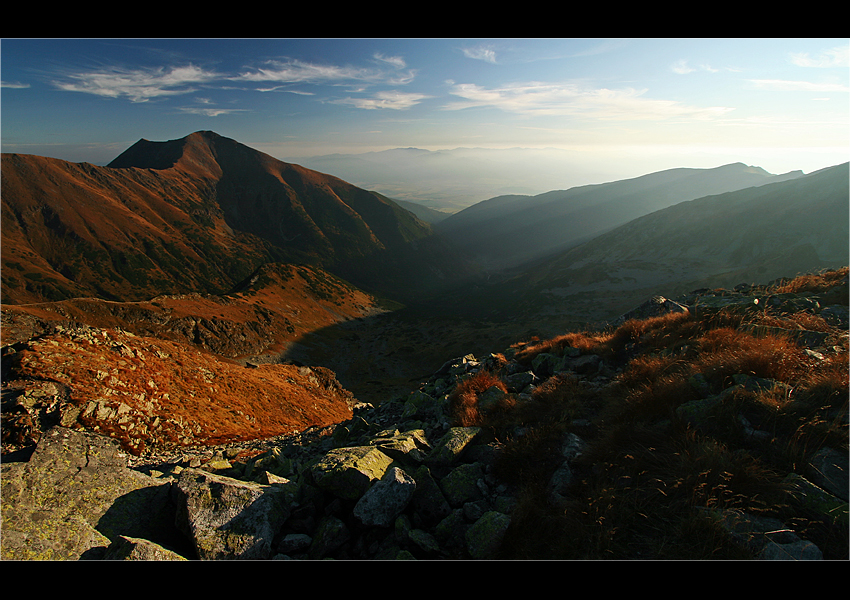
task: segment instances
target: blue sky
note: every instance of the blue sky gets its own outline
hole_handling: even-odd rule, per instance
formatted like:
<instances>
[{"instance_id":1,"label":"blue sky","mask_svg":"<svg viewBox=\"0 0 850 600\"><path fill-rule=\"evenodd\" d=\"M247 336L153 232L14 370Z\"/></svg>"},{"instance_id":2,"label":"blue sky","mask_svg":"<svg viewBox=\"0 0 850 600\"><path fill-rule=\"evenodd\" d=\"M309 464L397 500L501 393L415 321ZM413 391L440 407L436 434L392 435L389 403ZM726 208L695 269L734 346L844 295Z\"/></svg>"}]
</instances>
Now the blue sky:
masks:
<instances>
[{"instance_id":1,"label":"blue sky","mask_svg":"<svg viewBox=\"0 0 850 600\"><path fill-rule=\"evenodd\" d=\"M141 138L158 141L180 138L196 130L212 130L280 158L373 151L406 146L426 149L479 148L556 148L577 152L588 161L616 161L625 177L678 166L710 167L737 161L758 165L775 174L801 168L806 173L850 159L850 41L846 39L654 39L2 39L0 43L0 131L3 152L22 152L103 165Z\"/></svg>"}]
</instances>

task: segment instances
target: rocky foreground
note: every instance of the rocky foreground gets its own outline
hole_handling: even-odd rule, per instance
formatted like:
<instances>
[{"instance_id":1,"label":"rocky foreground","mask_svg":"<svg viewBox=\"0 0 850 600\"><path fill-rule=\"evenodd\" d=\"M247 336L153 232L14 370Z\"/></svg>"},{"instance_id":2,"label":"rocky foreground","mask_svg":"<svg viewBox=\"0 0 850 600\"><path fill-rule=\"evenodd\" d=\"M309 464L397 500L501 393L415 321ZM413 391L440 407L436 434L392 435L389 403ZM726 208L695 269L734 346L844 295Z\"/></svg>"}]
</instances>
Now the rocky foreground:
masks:
<instances>
[{"instance_id":1,"label":"rocky foreground","mask_svg":"<svg viewBox=\"0 0 850 600\"><path fill-rule=\"evenodd\" d=\"M518 534L517 510L525 501L521 475L505 476L504 462L512 443L534 436L535 422L498 426L490 417L552 401L546 392L569 381L576 396L600 398L635 378L633 364L651 338L648 332L609 354L571 343L540 348L537 341L522 343L481 359L471 355L449 360L415 391L376 406L355 403L350 419L300 432L219 445L173 446L156 453L129 453L118 439L58 422L47 427L31 454L12 455L2 463L2 559L44 559L213 560L236 559L513 559L505 542ZM814 447L795 468L776 474L783 510L741 510L737 504L708 502L698 508L742 557L761 559L823 559L825 551L797 524L803 518L846 532L848 522L847 399L845 382L844 398L823 408L823 417L844 430L833 446ZM775 293L745 285L735 290L700 290L676 300L654 298L611 327L679 314L702 319L731 311L810 315L820 326L813 330L781 321L748 320L737 328L751 337L779 336L791 342L811 369L847 351L847 274L833 289L823 293ZM767 390L778 397L792 394L785 382L744 371L718 378L707 368L688 377L690 392L668 417L651 424L664 437L676 427L714 435L721 408L733 407L733 438L750 444L737 451L759 453L787 445L782 433L740 399ZM609 417L600 406L589 403L569 415L558 442L539 462L548 465L544 484L548 506L566 512L582 479L597 477L603 466L589 461ZM458 411L473 381L485 382L474 394L474 419L465 419ZM680 345L652 356L686 355L688 348Z\"/></svg>"}]
</instances>

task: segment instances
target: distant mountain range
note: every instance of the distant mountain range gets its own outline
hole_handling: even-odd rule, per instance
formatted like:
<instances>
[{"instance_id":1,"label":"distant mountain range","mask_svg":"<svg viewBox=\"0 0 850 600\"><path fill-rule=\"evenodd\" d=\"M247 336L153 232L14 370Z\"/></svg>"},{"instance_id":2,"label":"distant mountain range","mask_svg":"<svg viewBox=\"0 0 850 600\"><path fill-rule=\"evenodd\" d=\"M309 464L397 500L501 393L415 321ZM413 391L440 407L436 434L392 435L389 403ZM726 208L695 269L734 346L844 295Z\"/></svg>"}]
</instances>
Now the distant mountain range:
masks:
<instances>
[{"instance_id":1,"label":"distant mountain range","mask_svg":"<svg viewBox=\"0 0 850 600\"><path fill-rule=\"evenodd\" d=\"M727 287L844 266L850 262L850 200L848 163L809 174L775 178L763 177L769 183L681 202L633 219L581 243L490 278L489 282L461 297L446 299L446 306L464 306L471 311L487 309L508 319L528 315L570 317L577 323L591 323L609 319L659 292L671 297L704 287ZM731 165L720 169L747 174L743 166ZM758 170L749 171L758 178ZM640 197L630 193L626 198Z\"/></svg>"},{"instance_id":2,"label":"distant mountain range","mask_svg":"<svg viewBox=\"0 0 850 600\"><path fill-rule=\"evenodd\" d=\"M691 200L645 215L548 260L529 271L531 278L554 284L568 272L576 273L591 266L605 268L604 280L610 283L629 276L625 272L648 273L647 277L634 276L632 281L640 287L675 284L683 285L713 279L716 286L729 286L746 281L751 282L819 269L847 265L850 235L849 169L846 163L792 179Z\"/></svg>"},{"instance_id":3,"label":"distant mountain range","mask_svg":"<svg viewBox=\"0 0 850 600\"><path fill-rule=\"evenodd\" d=\"M511 148L500 149L464 148L429 150L418 148L396 148L382 151L356 154L333 154L320 156L289 158L284 160L326 173L331 173L362 188L377 191L398 201L412 202L431 209L453 213L492 197L507 194L520 194L531 195L562 187L569 181L607 181L610 174L589 164L584 153L557 149Z\"/></svg>"},{"instance_id":4,"label":"distant mountain range","mask_svg":"<svg viewBox=\"0 0 850 600\"><path fill-rule=\"evenodd\" d=\"M760 168L736 163L710 169L671 169L631 179L554 191L534 196L509 195L496 197L474 205L450 216L436 225L437 231L448 237L486 270L497 270L518 265L589 240L602 233L646 214L695 198L801 177L802 171L797 171L782 175L772 175Z\"/></svg>"}]
</instances>

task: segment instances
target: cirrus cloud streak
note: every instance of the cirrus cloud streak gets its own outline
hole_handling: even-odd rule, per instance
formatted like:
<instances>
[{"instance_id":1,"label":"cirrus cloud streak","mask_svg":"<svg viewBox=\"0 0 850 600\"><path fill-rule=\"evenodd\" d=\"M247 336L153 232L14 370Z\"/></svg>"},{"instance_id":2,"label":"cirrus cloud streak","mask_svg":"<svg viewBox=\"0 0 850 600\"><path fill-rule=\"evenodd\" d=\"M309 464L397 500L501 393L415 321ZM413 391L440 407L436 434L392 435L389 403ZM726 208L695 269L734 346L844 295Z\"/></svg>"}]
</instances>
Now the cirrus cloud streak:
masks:
<instances>
[{"instance_id":1,"label":"cirrus cloud streak","mask_svg":"<svg viewBox=\"0 0 850 600\"><path fill-rule=\"evenodd\" d=\"M362 109L372 110L377 109L383 109L406 110L420 103L421 101L431 97L423 94L413 93L407 93L395 91L379 92L368 98L348 98L332 101L332 103L341 104L347 104Z\"/></svg>"},{"instance_id":2,"label":"cirrus cloud streak","mask_svg":"<svg viewBox=\"0 0 850 600\"><path fill-rule=\"evenodd\" d=\"M697 107L684 105L675 101L653 99L644 97L646 90L593 88L571 83L550 83L532 82L489 89L475 84L455 84L451 82L450 93L465 100L445 105L445 110L459 110L477 107L493 107L508 112L529 116L588 116L602 120L662 120L674 118L708 119L724 115L734 109L729 107Z\"/></svg>"},{"instance_id":3,"label":"cirrus cloud streak","mask_svg":"<svg viewBox=\"0 0 850 600\"><path fill-rule=\"evenodd\" d=\"M827 68L838 67L845 68L850 66L850 46L840 46L835 48L823 51L819 56L813 58L807 53L794 53L790 55L790 61L795 65L804 67Z\"/></svg>"},{"instance_id":4,"label":"cirrus cloud streak","mask_svg":"<svg viewBox=\"0 0 850 600\"><path fill-rule=\"evenodd\" d=\"M192 65L178 67L166 68L136 69L126 69L115 67L94 71L70 74L63 79L54 80L53 84L58 88L65 91L79 92L112 98L126 97L133 102L145 102L158 97L179 95L194 92L197 85L208 83L220 77L217 73L200 68Z\"/></svg>"},{"instance_id":5,"label":"cirrus cloud streak","mask_svg":"<svg viewBox=\"0 0 850 600\"><path fill-rule=\"evenodd\" d=\"M371 69L347 66L323 65L295 60L280 61L274 60L265 62L266 66L244 72L234 79L249 82L304 83L379 83L402 84L412 81L415 75L415 71L411 70L401 74L389 74L385 71L378 69ZM396 67L404 66L403 60L398 57L386 58L375 56L379 59Z\"/></svg>"}]
</instances>

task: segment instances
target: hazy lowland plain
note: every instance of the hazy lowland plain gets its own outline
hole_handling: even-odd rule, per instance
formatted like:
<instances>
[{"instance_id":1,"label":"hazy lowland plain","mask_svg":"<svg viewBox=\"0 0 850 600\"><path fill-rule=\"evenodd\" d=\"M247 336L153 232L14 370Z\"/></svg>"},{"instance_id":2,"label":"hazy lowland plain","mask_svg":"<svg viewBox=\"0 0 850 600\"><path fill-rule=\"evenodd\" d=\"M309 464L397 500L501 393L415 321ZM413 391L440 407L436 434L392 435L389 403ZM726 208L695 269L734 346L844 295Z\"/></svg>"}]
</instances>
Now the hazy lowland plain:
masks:
<instances>
[{"instance_id":1,"label":"hazy lowland plain","mask_svg":"<svg viewBox=\"0 0 850 600\"><path fill-rule=\"evenodd\" d=\"M454 213L493 197L514 194L533 196L544 192L612 181L646 174L653 170L648 161L643 167L639 156L632 157L632 163L626 171L632 175L624 178L622 157L596 157L597 153L580 150L517 148L492 149L471 147L437 150L428 150L417 148L399 148L376 152L295 157L282 159L322 172L331 173L360 187L378 191L398 201L408 202L447 214Z\"/></svg>"},{"instance_id":2,"label":"hazy lowland plain","mask_svg":"<svg viewBox=\"0 0 850 600\"><path fill-rule=\"evenodd\" d=\"M796 531L839 559L844 538L827 519L779 506L780 479L806 460L803 444L847 453L847 361L848 165L776 174L739 162L705 169L680 168L558 189L549 163L537 160L537 173L506 152L489 162L488 186L470 187L463 175L473 157L461 150L439 153L404 148L373 156L318 156L303 165L282 161L213 132L203 131L165 142L138 141L105 167L17 153L2 155L2 266L4 383L19 382L4 391L4 451L31 450L56 412L64 425L109 432L137 454L168 445L217 444L312 426L334 428L351 416L344 397L377 407L424 394L446 403L451 425L485 429L507 462L495 469L520 491L508 558L745 557L712 523L688 511L693 507L755 510L767 496L771 515L806 521ZM577 435L592 445L574 468L581 476L562 503L546 504L545 485L559 465L533 458L550 452L557 436ZM719 429L690 429L681 405L727 395ZM109 422L109 403L116 401L156 423L142 434ZM56 381L63 389L45 416L22 390L34 381ZM637 483L647 471L671 488L670 518L651 506L669 495ZM292 388L314 380L327 390L328 411ZM772 435L743 438L734 425L742 413ZM623 319L622 315L653 298L670 312ZM396 169L379 192L361 187L377 169ZM798 390L792 397L749 387L767 379ZM661 465L652 445L681 458L688 464ZM531 388L505 384L517 373L530 373ZM479 397L489 390L502 400L489 412ZM294 400L273 409L268 389ZM710 531L712 548L691 542ZM469 356L462 376L450 362ZM815 346L793 344L814 331Z\"/></svg>"}]
</instances>

